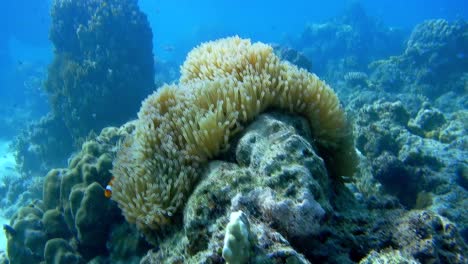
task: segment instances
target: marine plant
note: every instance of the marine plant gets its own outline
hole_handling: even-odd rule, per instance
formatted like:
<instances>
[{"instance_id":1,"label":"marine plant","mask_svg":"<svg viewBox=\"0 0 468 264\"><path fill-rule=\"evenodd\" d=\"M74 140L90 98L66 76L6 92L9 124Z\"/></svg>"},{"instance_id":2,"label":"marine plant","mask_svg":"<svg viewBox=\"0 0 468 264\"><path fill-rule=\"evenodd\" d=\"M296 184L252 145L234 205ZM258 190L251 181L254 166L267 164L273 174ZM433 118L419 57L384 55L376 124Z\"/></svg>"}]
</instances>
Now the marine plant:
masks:
<instances>
[{"instance_id":1,"label":"marine plant","mask_svg":"<svg viewBox=\"0 0 468 264\"><path fill-rule=\"evenodd\" d=\"M279 59L273 52L272 46L261 43L252 43L248 40L237 37L231 37L203 44L191 51L181 69L180 85L165 85L148 97L143 103L139 112L134 133L123 142L114 163L113 199L117 202L128 222L136 224L138 228L144 232L159 231L171 223L172 218L184 204L199 179L200 170L207 162L229 146L229 140L247 124L261 113L271 109L277 109L287 112L304 116L308 121L313 133L315 144L326 163L331 176L345 180L352 176L357 164L357 159L350 125L334 91L316 76Z\"/></svg>"}]
</instances>

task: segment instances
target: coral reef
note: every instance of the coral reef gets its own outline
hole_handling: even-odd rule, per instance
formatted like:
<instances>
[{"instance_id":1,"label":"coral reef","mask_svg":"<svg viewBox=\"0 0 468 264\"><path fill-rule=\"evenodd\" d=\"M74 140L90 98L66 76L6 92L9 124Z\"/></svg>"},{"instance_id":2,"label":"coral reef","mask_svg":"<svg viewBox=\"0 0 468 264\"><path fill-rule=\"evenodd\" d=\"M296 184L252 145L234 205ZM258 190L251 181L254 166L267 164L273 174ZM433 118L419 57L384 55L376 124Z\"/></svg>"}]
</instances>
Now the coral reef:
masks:
<instances>
[{"instance_id":1,"label":"coral reef","mask_svg":"<svg viewBox=\"0 0 468 264\"><path fill-rule=\"evenodd\" d=\"M67 157L84 142L90 133L98 132L104 127L110 125L120 125L130 119L138 109L141 101L154 87L154 71L152 51L152 34L145 16L139 9L135 0L116 1L100 1L96 0L76 1L68 1L56 0L52 6L52 25L50 31L50 37L55 47L53 63L49 66L47 79L44 83L44 88L50 100L51 107L53 111L39 121L31 124L21 132L15 140L14 146L19 173L33 176L42 175L52 168L65 166ZM37 98L37 92L31 87L26 87L28 93L23 96ZM41 87L36 79L35 83L24 81L24 85ZM125 98L116 105L115 98ZM20 120L23 116L19 115L14 118Z\"/></svg>"},{"instance_id":2,"label":"coral reef","mask_svg":"<svg viewBox=\"0 0 468 264\"><path fill-rule=\"evenodd\" d=\"M353 263L365 258L372 251L396 250L408 259L422 261L428 258L423 254L430 253L434 259L463 264L466 247L455 226L445 219L431 212L409 212L402 210L398 203L381 199L369 199L355 200L349 191L336 179L329 177L323 160L315 152L309 126L303 118L276 113L262 114L237 137L226 154L221 156L222 161L211 161L205 170L198 185L188 200L183 213L182 225L171 234L158 241L158 250L151 251L143 258L141 263L223 263L222 254L231 213L242 211L248 218L253 246L247 263ZM416 232L428 235L414 240L414 244L405 243ZM428 248L418 251L416 246L425 243L435 246L431 252ZM448 227L440 229L440 225L432 224L438 221Z\"/></svg>"},{"instance_id":3,"label":"coral reef","mask_svg":"<svg viewBox=\"0 0 468 264\"><path fill-rule=\"evenodd\" d=\"M143 232L158 231L171 222L171 217L181 209L199 178L198 169L228 146L233 135L260 113L268 109L274 108L305 116L313 130L313 136L320 153L324 159L332 176L338 178L351 177L357 162L351 130L334 92L315 76L288 63L282 62L275 56L271 47L261 43L251 44L249 40L232 37L203 44L189 53L188 57L181 69L182 74L179 86L164 86L144 101L139 113L135 133L123 143L114 165L113 172L115 176L113 199L118 202L128 222L136 224Z\"/></svg>"},{"instance_id":4,"label":"coral reef","mask_svg":"<svg viewBox=\"0 0 468 264\"><path fill-rule=\"evenodd\" d=\"M461 20L451 22L441 19L436 20L428 20L418 25L413 31L407 43L404 53L398 56L393 56L388 59L372 62L371 67L373 70L372 79L377 85L382 87L386 91L398 92L417 93L422 94L432 99L436 98L448 92L453 92L460 95L466 94L466 81L461 80L468 70L468 63L465 57L468 52L468 37L466 33L468 29L468 22Z\"/></svg>"},{"instance_id":5,"label":"coral reef","mask_svg":"<svg viewBox=\"0 0 468 264\"><path fill-rule=\"evenodd\" d=\"M52 114L48 114L35 123L32 123L17 136L13 145L15 152L15 157L17 165L17 170L24 175L44 175L49 169L66 165L66 158L73 150L73 140L68 132L68 130L60 119L60 118Z\"/></svg>"},{"instance_id":6,"label":"coral reef","mask_svg":"<svg viewBox=\"0 0 468 264\"><path fill-rule=\"evenodd\" d=\"M46 263L68 264L80 264L85 262L77 252L70 246L66 240L59 238L54 238L49 240L48 240L45 246L45 250L44 257Z\"/></svg>"},{"instance_id":7,"label":"coral reef","mask_svg":"<svg viewBox=\"0 0 468 264\"><path fill-rule=\"evenodd\" d=\"M181 70L180 81L174 85L165 85L144 101L138 119L120 128L106 127L99 136L90 136L79 151L70 158L66 167L50 170L44 178L26 177L17 181L8 176L0 191L5 196L1 205L15 200L29 204L18 209L4 230L8 238L8 261L0 255L0 263L285 263L466 263L468 234L468 155L466 82L467 78L465 60L466 22L427 21L415 28L403 54L370 64L373 72L366 71L366 63L383 54L378 47L394 51L399 45L400 33L385 28L365 15L357 6L342 18L322 26L309 26L315 33L334 34L341 42L324 46L324 57L320 57L317 46L309 45L319 55L313 58L314 68L332 80L346 106L347 117L355 121L353 128L349 125L334 93L315 76L292 65L305 68L303 50L281 49L276 56L270 46L233 37L203 44L191 52ZM94 41L90 28L84 26L62 42L61 50L79 51L80 45L72 44L78 39L87 45ZM74 5L97 7L90 11L105 15L107 9L117 11L115 2L77 1L56 1L63 7ZM41 143L25 140L21 143L22 155L26 157L28 144L41 155L54 150L37 147ZM161 63L163 70L157 80L171 80L176 76L173 65ZM105 199L104 186L113 184L113 200ZM333 45L347 50L345 54L334 54ZM355 43L365 44L368 50L355 50ZM53 141L54 134L45 133L36 127L38 135L47 135ZM356 151L352 142L351 134L356 135ZM28 158L24 158L22 167L28 168ZM97 16L85 21L102 21ZM312 104L317 112L306 108Z\"/></svg>"},{"instance_id":8,"label":"coral reef","mask_svg":"<svg viewBox=\"0 0 468 264\"><path fill-rule=\"evenodd\" d=\"M49 68L48 77L45 83L45 89L48 94L54 114L64 122L75 143L79 146L90 131L99 131L104 127L110 125L119 125L131 118L137 110L142 99L153 89L154 81L154 68L152 50L152 33L145 15L140 11L136 0L127 0L123 1L115 0L106 1L92 0L80 1L58 0L53 2L51 13L52 21L50 32L50 38L55 48L54 59ZM125 98L116 105L115 98Z\"/></svg>"},{"instance_id":9,"label":"coral reef","mask_svg":"<svg viewBox=\"0 0 468 264\"><path fill-rule=\"evenodd\" d=\"M329 22L321 24L311 24L306 27L302 33L299 39L295 41L294 47L301 51L313 62L315 72L324 79L328 81L333 81L340 80L346 72L353 71L366 71L368 63L374 60L383 58L400 53L403 47L403 33L398 30L384 26L382 22L368 16L361 5L357 2L352 2L341 16Z\"/></svg>"},{"instance_id":10,"label":"coral reef","mask_svg":"<svg viewBox=\"0 0 468 264\"><path fill-rule=\"evenodd\" d=\"M276 112L261 115L233 139L227 151L202 169L201 179L188 199L186 205L180 215L180 225L160 239L153 249L143 241L140 233L123 219L115 203L104 198L103 187L110 178L111 161L121 138L134 130L132 123L120 128L107 128L96 138L85 143L81 151L71 160L68 169L53 169L45 178L43 199L20 209L7 227L9 263L92 263L224 263L222 255L230 215L241 210L249 222L252 245L248 258L249 263L350 263L377 257L374 252L379 252L379 258L392 258L422 261L433 260L440 262L464 263L467 249L458 232L458 228L448 220L430 211L404 211L396 201L378 196L355 199L339 178L330 177L327 167L317 150L308 121L302 117ZM384 252L396 252L392 257Z\"/></svg>"},{"instance_id":11,"label":"coral reef","mask_svg":"<svg viewBox=\"0 0 468 264\"><path fill-rule=\"evenodd\" d=\"M264 263L290 261L298 263L309 263L299 249L302 245L311 244L304 252L312 249L312 237L323 236L327 219L333 211L332 205L342 197L343 193L337 194L334 201L329 200L332 188L343 188L338 179L329 178L324 162L315 152L310 142L312 133L305 119L276 113L261 115L236 139L227 153L222 156L223 160L231 160L231 162L219 161L211 161L204 171L201 180L188 200L183 213L183 227L159 243L160 251L149 254L143 259L142 263L174 263L178 259L187 263L199 263L211 260L221 260L226 237L225 232L232 212L242 211L248 218L250 229L250 241L254 241L247 263ZM307 257L317 254L328 246L324 246Z\"/></svg>"},{"instance_id":12,"label":"coral reef","mask_svg":"<svg viewBox=\"0 0 468 264\"><path fill-rule=\"evenodd\" d=\"M468 227L468 215L466 211L459 208L467 208L468 194L459 180L462 171L468 166L467 161L468 153L466 148L460 147L468 141L466 133L452 133L453 137L450 141L438 140L438 131L447 131L452 123L458 123L456 117L446 118L438 111L425 104L413 120L411 116L400 101L394 103L377 101L373 104L365 106L359 111L357 121L356 141L357 147L369 162L370 173L364 174L368 177L357 177L355 184L360 185L361 193L388 193L397 197L402 204L409 208L430 209L442 215L457 224L463 234Z\"/></svg>"},{"instance_id":13,"label":"coral reef","mask_svg":"<svg viewBox=\"0 0 468 264\"><path fill-rule=\"evenodd\" d=\"M41 198L42 191L43 177L39 176L35 176L23 175L20 176L11 174L13 175L5 175L2 179L2 184L0 187L0 194L2 198L0 202L1 207L3 216L9 218L13 216L17 209L21 207L29 204L37 199Z\"/></svg>"},{"instance_id":14,"label":"coral reef","mask_svg":"<svg viewBox=\"0 0 468 264\"><path fill-rule=\"evenodd\" d=\"M130 242L132 238L130 231L123 234L117 230L124 228L125 224L116 205L104 197L104 187L111 178L110 170L112 166L112 158L115 154L117 142L133 130L133 126L129 124L119 129L110 127L103 130L99 136L84 143L80 152L70 160L69 168L63 169L53 169L46 175L43 184L42 199L20 209L11 220L11 228L15 233L8 236L8 256L11 263L38 263L44 260L48 263L81 263L108 255L108 250L114 252L114 244L109 245L108 240L111 235L115 240L115 247L119 246L123 253L111 254L121 261L132 259L135 255L127 253L130 251L135 254L144 247L144 243L136 243L141 247L136 249ZM128 248L120 246L119 242L122 237L128 238L129 244Z\"/></svg>"},{"instance_id":15,"label":"coral reef","mask_svg":"<svg viewBox=\"0 0 468 264\"><path fill-rule=\"evenodd\" d=\"M400 248L402 253L408 256L412 256L417 259L420 263L462 263L466 261L466 254L468 247L464 244L458 243L455 241L462 241L455 225L446 219L428 211L416 212L407 213L401 220L397 221L395 231L392 242L396 244Z\"/></svg>"},{"instance_id":16,"label":"coral reef","mask_svg":"<svg viewBox=\"0 0 468 264\"><path fill-rule=\"evenodd\" d=\"M420 263L410 256L406 256L403 254L398 250L388 250L386 251L378 252L374 251L370 252L368 256L364 259L359 262L359 264L375 264L379 263L386 264L416 264Z\"/></svg>"}]
</instances>

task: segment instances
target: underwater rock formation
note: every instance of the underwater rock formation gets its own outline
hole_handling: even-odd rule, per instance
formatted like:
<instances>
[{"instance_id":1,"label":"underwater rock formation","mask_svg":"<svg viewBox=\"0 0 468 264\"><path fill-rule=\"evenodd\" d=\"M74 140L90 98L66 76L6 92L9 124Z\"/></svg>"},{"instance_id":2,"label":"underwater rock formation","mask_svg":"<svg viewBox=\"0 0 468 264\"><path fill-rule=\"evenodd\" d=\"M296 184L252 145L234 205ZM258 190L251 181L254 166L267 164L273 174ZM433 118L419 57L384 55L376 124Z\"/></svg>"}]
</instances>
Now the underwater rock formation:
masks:
<instances>
[{"instance_id":1,"label":"underwater rock formation","mask_svg":"<svg viewBox=\"0 0 468 264\"><path fill-rule=\"evenodd\" d=\"M359 264L374 264L378 263L393 264L420 264L417 260L410 256L403 254L401 251L397 250L383 250L385 251L378 252L374 251L370 252L368 256L360 261Z\"/></svg>"},{"instance_id":2,"label":"underwater rock formation","mask_svg":"<svg viewBox=\"0 0 468 264\"><path fill-rule=\"evenodd\" d=\"M227 147L232 136L250 122L259 114L270 109L277 109L304 116L313 130L313 136L332 177L343 179L352 176L357 163L351 128L333 90L314 75L285 62L280 61L270 46L235 37L231 37L203 44L190 52L181 70L182 75L179 86L167 85L158 90L144 101L138 115L135 133L124 142L114 164L113 172L115 176L113 199L118 202L128 222L137 224L138 228L147 233L161 230L171 223L171 217L181 209L199 178L199 168L204 166L207 161L214 158Z\"/></svg>"},{"instance_id":3,"label":"underwater rock formation","mask_svg":"<svg viewBox=\"0 0 468 264\"><path fill-rule=\"evenodd\" d=\"M20 209L13 217L11 221L12 230L15 230L15 234L8 237L8 254L10 263L38 263L44 260L48 263L83 263L96 257L108 255L108 251L114 252L114 246L119 246L121 252L111 254L120 256L121 261L134 258L133 254L128 254L129 250L136 254L138 249L132 250L132 237L129 231L124 234L115 231L126 227L117 206L105 197L103 188L111 178L110 170L112 166L112 158L115 154L117 142L134 129L130 124L119 129L111 127L104 129L98 137L83 144L82 149L71 161L67 169L53 169L44 178L42 199ZM123 235L128 239L129 246L121 248L119 241ZM113 246L107 245L109 236L115 239ZM145 245L137 242L136 245Z\"/></svg>"},{"instance_id":4,"label":"underwater rock formation","mask_svg":"<svg viewBox=\"0 0 468 264\"><path fill-rule=\"evenodd\" d=\"M205 170L198 185L188 200L181 219L182 223L158 242L158 250L149 252L140 263L222 263L222 250L225 245L225 233L232 212L242 211L248 219L253 246L247 263L357 263L372 251L395 250L400 251L409 259L424 260L426 253L441 261L449 259L455 263L463 263L466 246L452 223L431 212L414 213L405 211L394 201L381 199L371 199L356 200L343 184L329 176L323 160L315 152L309 126L303 118L277 113L262 114L234 140L228 152L220 157L221 161L211 161ZM408 237L414 236L415 228L429 235L414 240L414 244L406 243ZM426 242L437 247L432 252L427 248L417 252L417 244L422 245ZM445 224L448 228L433 225L431 221ZM450 247L437 248L452 243Z\"/></svg>"},{"instance_id":5,"label":"underwater rock formation","mask_svg":"<svg viewBox=\"0 0 468 264\"><path fill-rule=\"evenodd\" d=\"M458 111L448 114L427 103L408 104L383 102L377 99L391 98L389 93L355 90L366 95L357 96L351 105L355 112L358 154L352 145L345 145L344 149L353 148L352 163L359 154L360 166L349 182L344 180L332 165L341 164L334 154L335 146L327 145L333 140L319 131L324 127L330 132L326 117L316 124L310 118L288 108L294 100L275 95L284 100L278 107L261 109L242 89L247 86L259 92L270 76L276 76L290 85L300 87L300 81L313 80L322 90L318 93L323 101L325 88L317 78L308 79L305 70L288 78L294 66L280 61L280 72L275 66L278 59L268 46L237 39L238 49L202 45L191 53L183 69L180 84L164 87L144 102L139 119L120 128L105 128L100 135L85 142L80 152L71 158L67 168L51 170L44 179L42 199L18 210L10 224L4 227L8 237L9 263L224 263L235 259L247 263L375 263L381 261L416 263L466 263L467 219L467 154L466 111ZM135 175L127 189L128 201L136 201L143 206L136 211L157 212L161 209L152 203L139 203L151 199L155 189L169 187L169 191L158 195L168 204L180 197L177 192L182 190L186 196L178 209L163 217L158 232L148 232L125 220L116 202L104 198L104 188L112 178L113 164L118 164L122 156L115 159L118 149L127 151L126 173ZM169 178L156 174L150 158L159 159L163 172L174 173L184 156L197 157L196 180L180 183L184 178ZM372 81L362 72L351 72L348 84L365 88ZM236 129L229 136L214 129L201 133L195 133L199 127L228 127L234 123ZM142 140L168 144L150 145L149 149L137 144L126 150L138 138ZM197 105L195 98L202 99L204 112L192 115L191 109ZM173 151L176 142L200 142L194 145L185 144L182 153ZM229 102L236 94L244 104L240 111ZM232 122L218 122L236 110ZM113 180L113 198L120 191ZM154 155L154 149L161 145L162 155ZM408 101L425 99L402 95ZM172 118L179 121L172 123L161 122ZM322 104L320 109L326 109L331 104ZM242 235L234 232L242 227ZM140 187L150 191L142 194ZM324 98L335 98L333 93ZM144 162L133 162L146 157ZM266 98L261 92L257 98ZM162 180L155 184L154 177ZM216 81L221 76L227 80ZM233 87L235 92L225 92Z\"/></svg>"},{"instance_id":6,"label":"underwater rock formation","mask_svg":"<svg viewBox=\"0 0 468 264\"><path fill-rule=\"evenodd\" d=\"M52 25L50 31L50 36L55 48L53 61L49 68L44 88L49 97L52 111L39 121L31 124L16 138L14 146L19 170L21 174L45 174L50 168L65 166L67 157L71 154L74 148L78 148L89 134L98 132L104 127L111 125L120 125L129 120L138 109L143 98L154 89L154 69L152 51L152 33L145 15L138 8L137 1L131 0L120 1L76 0L71 1L55 0L52 6Z\"/></svg>"},{"instance_id":7,"label":"underwater rock formation","mask_svg":"<svg viewBox=\"0 0 468 264\"><path fill-rule=\"evenodd\" d=\"M267 260L307 262L302 254L293 249L289 244L287 235L299 239L305 236L318 233L320 224L325 218L325 211L319 201L329 212L330 206L321 187L329 188L329 181L323 161L316 155L307 139L303 138L300 133L310 137L311 133L306 120L277 114L275 115L262 115L242 133L241 137L235 140L230 151L220 158L230 160L232 162L218 161L210 162L193 194L189 198L183 214L183 228L175 229L184 231L177 231L159 243L160 251L148 254L141 263L174 263L178 259L188 263L199 263L210 260L217 262L222 260L221 251L224 246L225 228L228 222L231 212L242 210L248 219L254 246L246 263L260 263ZM290 217L290 224L298 228L289 230L284 217ZM281 232L266 223L276 222ZM263 197L270 197L268 205L262 203ZM305 222L310 228L300 230Z\"/></svg>"},{"instance_id":8,"label":"underwater rock formation","mask_svg":"<svg viewBox=\"0 0 468 264\"><path fill-rule=\"evenodd\" d=\"M407 213L402 219L396 221L395 232L392 238L392 242L396 244L400 248L402 253L408 256L412 256L421 263L462 263L466 261L466 253L468 249L465 243L460 243L462 239L459 234L455 225L446 219L429 211L424 211L420 212L416 211Z\"/></svg>"},{"instance_id":9,"label":"underwater rock formation","mask_svg":"<svg viewBox=\"0 0 468 264\"><path fill-rule=\"evenodd\" d=\"M468 60L465 58L468 53L468 22L461 20L451 22L441 19L436 20L428 20L418 25L413 31L406 45L406 48L403 54L383 60L373 62L370 67L373 69L372 80L377 85L390 92L404 92L416 94L423 94L432 100L448 92L466 96L466 75L468 71Z\"/></svg>"},{"instance_id":10,"label":"underwater rock formation","mask_svg":"<svg viewBox=\"0 0 468 264\"><path fill-rule=\"evenodd\" d=\"M8 252L11 264L61 260L65 263L140 263L148 264L153 263L223 263L222 252L224 245L226 229L231 213L242 210L249 222L252 246L248 259L249 263L349 263L376 258L375 252L379 252L379 258L388 257L384 252L393 251L408 259L450 261L454 263L464 263L466 246L461 239L456 226L434 213L425 211L416 212L403 210L396 201L376 196L357 200L340 180L329 175L323 159L318 154L307 119L278 112L261 115L231 142L231 147L215 161L211 161L202 171L201 179L189 198L183 211L174 217L180 219L157 241L157 246L153 248L143 241L141 234L121 217L115 203L104 198L104 186L110 178L111 161L121 138L133 131L133 124L120 128L106 128L99 137L84 144L82 150L72 161L67 169L55 169L48 174L44 183L44 194L42 200L20 209L13 219L8 230Z\"/></svg>"},{"instance_id":11,"label":"underwater rock formation","mask_svg":"<svg viewBox=\"0 0 468 264\"><path fill-rule=\"evenodd\" d=\"M400 53L403 47L403 32L385 26L379 21L368 16L365 12L362 6L358 3L354 2L344 11L342 16L338 17L332 21L321 24L312 24L307 26L302 33L298 40L295 41L294 46L302 52L311 60L314 67L314 72L326 80L332 82L342 79L344 73L351 71L367 71L367 66L371 61L383 58Z\"/></svg>"},{"instance_id":12,"label":"underwater rock formation","mask_svg":"<svg viewBox=\"0 0 468 264\"><path fill-rule=\"evenodd\" d=\"M367 174L367 179L357 177L355 183L360 186L361 193L388 193L397 197L402 204L408 208L427 209L438 213L456 223L461 232L465 234L468 227L468 212L462 208L468 208L468 193L460 180L461 176L468 166L468 151L461 146L466 145L468 138L467 133L451 133L450 142L445 136L448 130L453 129L454 125L459 123L458 118L463 115L455 115L448 118L443 117L442 113L425 104L413 120L401 102L394 103L377 101L373 104L364 107L359 111L357 121L356 141L357 147L363 154L370 164L371 173Z\"/></svg>"},{"instance_id":13,"label":"underwater rock formation","mask_svg":"<svg viewBox=\"0 0 468 264\"><path fill-rule=\"evenodd\" d=\"M136 0L111 0L107 1L89 0L58 0L53 2L51 13L52 21L50 32L50 38L55 48L53 61L49 68L48 77L45 83L45 89L48 94L53 111L65 124L74 141L77 145L81 144L90 131L100 131L103 127L111 125L120 125L131 118L137 110L141 101L154 87L154 69L152 49L152 33L145 15L140 11Z\"/></svg>"}]
</instances>

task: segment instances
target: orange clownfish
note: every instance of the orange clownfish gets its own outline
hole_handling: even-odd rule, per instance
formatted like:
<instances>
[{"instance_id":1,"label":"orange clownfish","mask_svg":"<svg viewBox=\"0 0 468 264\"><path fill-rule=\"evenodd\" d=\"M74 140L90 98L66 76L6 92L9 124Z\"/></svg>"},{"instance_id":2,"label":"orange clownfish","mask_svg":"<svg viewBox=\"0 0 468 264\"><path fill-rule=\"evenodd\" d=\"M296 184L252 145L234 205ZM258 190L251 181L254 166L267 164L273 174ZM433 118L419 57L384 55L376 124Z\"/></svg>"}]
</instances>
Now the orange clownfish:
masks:
<instances>
[{"instance_id":1,"label":"orange clownfish","mask_svg":"<svg viewBox=\"0 0 468 264\"><path fill-rule=\"evenodd\" d=\"M111 198L112 194L112 186L113 184L114 178L113 176L107 185L104 192L104 196L107 198Z\"/></svg>"}]
</instances>

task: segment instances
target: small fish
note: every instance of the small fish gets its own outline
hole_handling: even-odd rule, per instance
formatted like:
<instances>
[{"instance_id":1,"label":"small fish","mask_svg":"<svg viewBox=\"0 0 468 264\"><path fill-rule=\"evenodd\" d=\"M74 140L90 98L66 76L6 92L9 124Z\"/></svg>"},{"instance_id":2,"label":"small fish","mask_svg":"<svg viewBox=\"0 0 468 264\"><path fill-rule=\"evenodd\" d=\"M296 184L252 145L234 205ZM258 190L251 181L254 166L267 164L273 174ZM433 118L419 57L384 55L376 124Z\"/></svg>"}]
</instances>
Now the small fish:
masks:
<instances>
[{"instance_id":1,"label":"small fish","mask_svg":"<svg viewBox=\"0 0 468 264\"><path fill-rule=\"evenodd\" d=\"M107 198L111 198L112 194L112 186L113 184L114 178L113 176L107 185L104 192L104 196Z\"/></svg>"},{"instance_id":2,"label":"small fish","mask_svg":"<svg viewBox=\"0 0 468 264\"><path fill-rule=\"evenodd\" d=\"M6 234L12 236L12 237L16 235L16 230L11 226L7 224L4 224L3 227Z\"/></svg>"}]
</instances>

